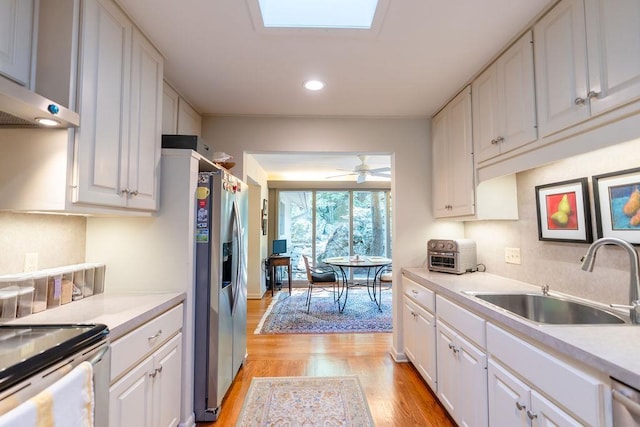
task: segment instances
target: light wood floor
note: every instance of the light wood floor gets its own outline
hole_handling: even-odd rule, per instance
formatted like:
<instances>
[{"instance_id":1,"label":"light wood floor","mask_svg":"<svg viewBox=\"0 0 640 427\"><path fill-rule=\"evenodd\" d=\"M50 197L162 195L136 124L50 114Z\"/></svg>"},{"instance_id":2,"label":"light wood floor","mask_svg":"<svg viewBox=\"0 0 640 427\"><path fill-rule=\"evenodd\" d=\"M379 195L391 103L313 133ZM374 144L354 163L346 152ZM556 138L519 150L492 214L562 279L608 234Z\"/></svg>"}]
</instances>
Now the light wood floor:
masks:
<instances>
[{"instance_id":1,"label":"light wood floor","mask_svg":"<svg viewBox=\"0 0 640 427\"><path fill-rule=\"evenodd\" d=\"M261 317L271 301L270 294L261 300L248 300L248 328L247 341L248 357L236 378L223 402L219 419L214 423L203 423L198 426L220 427L234 426L253 377L358 375L366 396L376 426L417 426L426 427L455 425L449 418L420 376L410 363L395 363L389 353L392 343L392 335L383 333L363 334L303 334L257 335L253 333Z\"/></svg>"}]
</instances>

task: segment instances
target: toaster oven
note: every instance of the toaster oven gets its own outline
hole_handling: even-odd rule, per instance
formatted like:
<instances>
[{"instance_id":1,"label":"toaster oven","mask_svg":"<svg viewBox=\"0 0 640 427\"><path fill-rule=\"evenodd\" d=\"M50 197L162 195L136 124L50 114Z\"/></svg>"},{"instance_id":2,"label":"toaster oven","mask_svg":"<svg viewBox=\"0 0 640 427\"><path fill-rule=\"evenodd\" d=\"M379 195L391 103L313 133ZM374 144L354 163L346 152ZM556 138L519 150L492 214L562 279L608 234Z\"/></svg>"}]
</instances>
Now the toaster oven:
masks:
<instances>
[{"instance_id":1,"label":"toaster oven","mask_svg":"<svg viewBox=\"0 0 640 427\"><path fill-rule=\"evenodd\" d=\"M449 240L441 239L432 239L428 241L428 266L429 270L433 271L457 274L462 274L468 272L473 272L477 270L476 242L470 239L453 239Z\"/></svg>"}]
</instances>

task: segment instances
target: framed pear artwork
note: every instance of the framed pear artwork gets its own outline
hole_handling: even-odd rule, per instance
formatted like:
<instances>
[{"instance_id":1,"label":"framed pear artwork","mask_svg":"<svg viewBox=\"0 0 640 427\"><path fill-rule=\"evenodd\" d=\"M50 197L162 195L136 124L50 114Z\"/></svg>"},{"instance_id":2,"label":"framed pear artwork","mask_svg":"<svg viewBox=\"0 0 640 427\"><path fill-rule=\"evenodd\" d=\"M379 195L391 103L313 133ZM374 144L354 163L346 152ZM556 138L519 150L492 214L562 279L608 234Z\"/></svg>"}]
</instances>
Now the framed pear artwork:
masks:
<instances>
[{"instance_id":1,"label":"framed pear artwork","mask_svg":"<svg viewBox=\"0 0 640 427\"><path fill-rule=\"evenodd\" d=\"M593 176L592 180L598 237L617 237L636 245L640 245L640 168L626 170Z\"/></svg>"},{"instance_id":2,"label":"framed pear artwork","mask_svg":"<svg viewBox=\"0 0 640 427\"><path fill-rule=\"evenodd\" d=\"M589 243L593 241L587 177L578 179L542 185L535 187L539 240L581 243Z\"/></svg>"}]
</instances>

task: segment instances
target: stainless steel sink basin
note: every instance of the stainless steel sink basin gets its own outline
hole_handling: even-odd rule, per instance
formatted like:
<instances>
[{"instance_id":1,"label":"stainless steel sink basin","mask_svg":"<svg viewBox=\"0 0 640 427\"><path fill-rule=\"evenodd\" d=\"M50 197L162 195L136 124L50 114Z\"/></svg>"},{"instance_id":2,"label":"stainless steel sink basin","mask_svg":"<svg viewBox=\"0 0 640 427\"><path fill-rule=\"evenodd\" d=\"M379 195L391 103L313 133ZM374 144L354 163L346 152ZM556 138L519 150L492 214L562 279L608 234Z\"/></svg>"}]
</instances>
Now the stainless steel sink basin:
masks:
<instances>
[{"instance_id":1,"label":"stainless steel sink basin","mask_svg":"<svg viewBox=\"0 0 640 427\"><path fill-rule=\"evenodd\" d=\"M546 324L580 325L593 324L620 324L629 323L623 316L599 307L553 295L521 293L495 293L465 292L482 300L502 308L512 313L534 322Z\"/></svg>"}]
</instances>

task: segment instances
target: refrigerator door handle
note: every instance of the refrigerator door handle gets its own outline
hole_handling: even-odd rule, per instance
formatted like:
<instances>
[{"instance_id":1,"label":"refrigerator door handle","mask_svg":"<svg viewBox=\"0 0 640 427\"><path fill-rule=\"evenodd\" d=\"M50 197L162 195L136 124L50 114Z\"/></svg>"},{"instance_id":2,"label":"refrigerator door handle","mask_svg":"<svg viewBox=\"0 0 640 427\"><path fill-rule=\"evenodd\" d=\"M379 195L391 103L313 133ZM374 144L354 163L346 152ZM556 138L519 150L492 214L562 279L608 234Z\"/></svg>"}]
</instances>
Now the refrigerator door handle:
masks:
<instances>
[{"instance_id":1,"label":"refrigerator door handle","mask_svg":"<svg viewBox=\"0 0 640 427\"><path fill-rule=\"evenodd\" d=\"M238 209L237 201L234 199L233 206L233 219L235 223L235 230L237 242L235 249L237 253L235 266L236 270L235 279L232 284L232 297L233 301L232 305L231 314L233 316L235 312L241 292L240 291L240 281L241 267L244 262L241 258L243 253L242 242L242 234L239 210Z\"/></svg>"}]
</instances>

